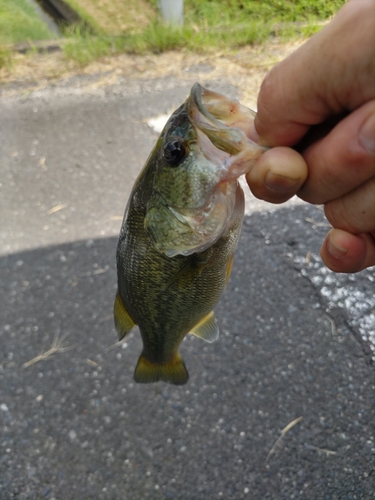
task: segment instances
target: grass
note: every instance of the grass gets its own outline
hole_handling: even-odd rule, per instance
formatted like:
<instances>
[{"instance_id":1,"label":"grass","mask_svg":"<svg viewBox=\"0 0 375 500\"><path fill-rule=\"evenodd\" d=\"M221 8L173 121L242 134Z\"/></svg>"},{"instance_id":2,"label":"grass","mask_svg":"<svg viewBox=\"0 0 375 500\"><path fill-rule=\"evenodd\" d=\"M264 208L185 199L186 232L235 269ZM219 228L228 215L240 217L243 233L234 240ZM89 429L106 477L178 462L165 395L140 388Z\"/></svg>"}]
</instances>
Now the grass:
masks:
<instances>
[{"instance_id":1,"label":"grass","mask_svg":"<svg viewBox=\"0 0 375 500\"><path fill-rule=\"evenodd\" d=\"M258 44L275 35L285 39L310 35L320 29L319 22L332 16L343 4L346 0L270 0L266 1L254 0L184 0L184 27L175 28L164 23L158 16L158 0L124 0L117 2L110 0L66 0L80 15L84 23L65 30L66 42L64 46L64 53L67 58L83 66L102 57L118 54L123 52L141 54L148 52L158 53L169 50L189 50L198 52L221 51L230 51L245 45ZM30 33L26 32L26 18L36 21L26 0L0 0L0 32L8 43L12 43L30 38L34 40L51 37L47 29ZM3 60L8 60L8 56L0 53L0 68ZM92 26L90 32L86 29L87 25ZM4 6L9 14L3 14Z\"/></svg>"},{"instance_id":2,"label":"grass","mask_svg":"<svg viewBox=\"0 0 375 500\"><path fill-rule=\"evenodd\" d=\"M294 1L282 0L269 0L265 2L257 0L184 0L184 26L178 29L167 25L148 9L145 15L145 1L128 0L121 3L128 5L133 17L133 23L122 30L118 23L113 25L113 30L101 28L101 34L96 37L90 36L79 28L74 31L64 49L67 57L83 65L101 57L124 52L141 54L148 52L160 53L167 50L184 49L200 52L213 50L229 51L245 45L262 43L271 36L277 36L288 39L298 36L309 36L321 28L319 22L333 16L346 0L298 0ZM97 10L96 15L104 16L103 10L106 5L114 5L110 0L69 0L67 1L96 4ZM148 0L148 4L155 14L158 10L158 0ZM137 6L143 12L142 22L137 21ZM104 7L98 11L98 6ZM90 12L95 13L93 7Z\"/></svg>"},{"instance_id":3,"label":"grass","mask_svg":"<svg viewBox=\"0 0 375 500\"><path fill-rule=\"evenodd\" d=\"M59 352L65 352L73 348L75 346L63 346L63 342L65 339L66 335L59 339L59 335L56 334L52 343L51 347L47 351L43 351L38 355L29 361L23 364L23 367L26 368L40 361L47 359L55 354Z\"/></svg>"},{"instance_id":4,"label":"grass","mask_svg":"<svg viewBox=\"0 0 375 500\"><path fill-rule=\"evenodd\" d=\"M34 40L52 39L54 36L38 16L34 8L25 0L0 0L0 45L13 44L25 41L29 39ZM0 67L1 65L1 53L0 55Z\"/></svg>"},{"instance_id":5,"label":"grass","mask_svg":"<svg viewBox=\"0 0 375 500\"><path fill-rule=\"evenodd\" d=\"M116 35L121 35L125 33L133 33L142 31L149 23L156 20L157 16L157 10L146 0L122 0L118 1L110 0L65 0L80 16L86 22L95 29L97 33Z\"/></svg>"},{"instance_id":6,"label":"grass","mask_svg":"<svg viewBox=\"0 0 375 500\"><path fill-rule=\"evenodd\" d=\"M187 17L199 22L199 20L204 19L210 24L227 23L240 23L257 21L264 22L274 22L282 21L287 22L306 21L312 17L316 19L324 19L332 16L346 0L333 0L329 1L321 0L296 0L292 1L284 0L269 0L265 1L253 0L187 0L185 3L185 12ZM149 0L156 7L159 0Z\"/></svg>"},{"instance_id":7,"label":"grass","mask_svg":"<svg viewBox=\"0 0 375 500\"><path fill-rule=\"evenodd\" d=\"M0 68L4 67L7 68L11 68L12 56L10 49L6 47L2 47L0 44Z\"/></svg>"}]
</instances>

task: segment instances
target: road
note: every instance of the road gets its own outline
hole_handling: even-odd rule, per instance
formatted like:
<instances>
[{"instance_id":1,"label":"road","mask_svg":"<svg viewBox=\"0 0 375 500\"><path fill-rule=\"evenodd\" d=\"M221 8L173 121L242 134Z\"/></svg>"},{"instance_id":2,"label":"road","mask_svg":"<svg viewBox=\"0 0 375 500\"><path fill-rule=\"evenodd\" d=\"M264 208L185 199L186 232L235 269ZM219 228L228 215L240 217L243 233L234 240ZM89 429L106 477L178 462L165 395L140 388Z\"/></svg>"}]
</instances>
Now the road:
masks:
<instances>
[{"instance_id":1,"label":"road","mask_svg":"<svg viewBox=\"0 0 375 500\"><path fill-rule=\"evenodd\" d=\"M0 499L108 500L179 499L187 500L240 499L375 499L375 423L373 354L374 350L374 269L353 276L335 275L326 270L319 259L319 247L327 228L322 209L296 203L277 208L249 199L243 230L228 288L216 310L222 336L211 346L190 335L180 347L191 377L186 386L176 387L160 383L146 386L134 384L132 374L142 346L137 332L118 345L112 319L112 306L116 288L115 249L123 211L133 183L158 135L147 124L147 119L166 113L185 99L195 76L193 71L182 78L129 79L104 87L90 86L90 77L75 77L35 91L0 97L0 190L0 283L0 361ZM238 91L224 79L210 79L210 72L199 81L233 97Z\"/></svg>"}]
</instances>

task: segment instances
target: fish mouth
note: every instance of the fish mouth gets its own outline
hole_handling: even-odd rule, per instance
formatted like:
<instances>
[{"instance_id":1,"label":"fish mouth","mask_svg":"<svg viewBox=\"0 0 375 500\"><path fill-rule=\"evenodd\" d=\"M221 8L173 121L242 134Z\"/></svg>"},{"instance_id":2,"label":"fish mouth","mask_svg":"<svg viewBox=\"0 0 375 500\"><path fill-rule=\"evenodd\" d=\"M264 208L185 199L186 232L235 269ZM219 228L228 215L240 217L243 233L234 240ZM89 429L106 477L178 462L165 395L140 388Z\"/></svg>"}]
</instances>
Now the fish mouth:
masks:
<instances>
[{"instance_id":1,"label":"fish mouth","mask_svg":"<svg viewBox=\"0 0 375 500\"><path fill-rule=\"evenodd\" d=\"M189 119L197 133L197 144L208 159L217 165L222 171L222 177L221 181L226 182L236 179L250 170L255 163L267 148L260 146L248 137L256 114L253 110L242 105L237 101L203 87L198 83L194 83L188 101L188 111Z\"/></svg>"}]
</instances>

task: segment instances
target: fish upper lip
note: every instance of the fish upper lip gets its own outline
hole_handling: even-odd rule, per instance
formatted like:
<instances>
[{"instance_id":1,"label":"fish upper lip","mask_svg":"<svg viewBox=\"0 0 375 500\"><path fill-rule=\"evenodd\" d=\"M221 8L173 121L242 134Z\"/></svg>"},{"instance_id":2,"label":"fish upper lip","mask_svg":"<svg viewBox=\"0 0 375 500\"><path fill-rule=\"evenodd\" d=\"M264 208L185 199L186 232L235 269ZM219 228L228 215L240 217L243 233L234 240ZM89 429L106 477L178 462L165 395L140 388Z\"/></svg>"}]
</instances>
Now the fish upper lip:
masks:
<instances>
[{"instance_id":1,"label":"fish upper lip","mask_svg":"<svg viewBox=\"0 0 375 500\"><path fill-rule=\"evenodd\" d=\"M213 159L216 164L222 168L221 183L236 179L247 172L255 162L268 148L259 145L251 140L248 135L251 124L255 116L255 112L245 106L241 105L237 100L232 100L222 95L202 87L199 83L195 83L191 90L190 97L187 102L189 121L198 133L205 135L213 149L207 153L206 158ZM213 110L213 115L209 109ZM223 155L227 155L226 159Z\"/></svg>"},{"instance_id":2,"label":"fish upper lip","mask_svg":"<svg viewBox=\"0 0 375 500\"><path fill-rule=\"evenodd\" d=\"M203 97L205 93L208 94L215 95L227 102L233 103L231 104L240 108L240 112L237 111L239 115L244 114L244 109L249 115L249 119L253 112L255 117L255 112L243 106L235 100L234 101L220 94L210 91L197 82L193 86L191 90L189 102L190 104L188 110L189 117L195 122L196 122L194 115L194 107L210 122L204 127L202 122L202 130L204 133L207 129L207 125L211 126L213 131L215 128L216 130L237 129L245 133L243 129L234 125L229 126L222 120L213 115L208 109ZM195 123L198 128L201 128L199 123Z\"/></svg>"}]
</instances>

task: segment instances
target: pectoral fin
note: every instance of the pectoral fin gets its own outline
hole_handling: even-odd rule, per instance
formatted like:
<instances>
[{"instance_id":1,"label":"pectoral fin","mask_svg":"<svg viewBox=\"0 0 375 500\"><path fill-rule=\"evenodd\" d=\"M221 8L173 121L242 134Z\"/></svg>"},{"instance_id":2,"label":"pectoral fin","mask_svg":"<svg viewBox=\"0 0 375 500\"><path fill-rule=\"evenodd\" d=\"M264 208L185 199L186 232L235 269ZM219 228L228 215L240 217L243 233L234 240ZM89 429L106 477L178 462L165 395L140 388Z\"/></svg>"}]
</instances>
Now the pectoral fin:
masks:
<instances>
[{"instance_id":1,"label":"pectoral fin","mask_svg":"<svg viewBox=\"0 0 375 500\"><path fill-rule=\"evenodd\" d=\"M139 383L151 383L161 381L167 382L176 385L183 385L188 381L189 375L182 359L179 353L177 353L172 361L163 363L154 363L150 361L142 354L139 359L134 374L134 380Z\"/></svg>"},{"instance_id":2,"label":"pectoral fin","mask_svg":"<svg viewBox=\"0 0 375 500\"><path fill-rule=\"evenodd\" d=\"M196 336L201 338L207 342L211 343L218 339L219 334L219 330L216 319L212 310L208 315L203 318L190 332Z\"/></svg>"},{"instance_id":3,"label":"pectoral fin","mask_svg":"<svg viewBox=\"0 0 375 500\"><path fill-rule=\"evenodd\" d=\"M117 292L114 305L114 317L115 327L118 333L119 340L122 340L132 329L135 325L135 323L128 313L118 292Z\"/></svg>"}]
</instances>

